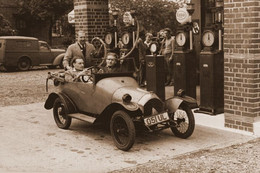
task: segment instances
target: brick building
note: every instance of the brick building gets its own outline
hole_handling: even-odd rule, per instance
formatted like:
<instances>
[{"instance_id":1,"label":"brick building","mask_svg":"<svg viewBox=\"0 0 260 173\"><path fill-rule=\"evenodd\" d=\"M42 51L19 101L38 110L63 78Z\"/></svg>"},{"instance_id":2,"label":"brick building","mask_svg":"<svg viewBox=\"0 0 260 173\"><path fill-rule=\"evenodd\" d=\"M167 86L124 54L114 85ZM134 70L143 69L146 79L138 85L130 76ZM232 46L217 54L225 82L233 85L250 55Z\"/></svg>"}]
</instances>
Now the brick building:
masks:
<instances>
[{"instance_id":1,"label":"brick building","mask_svg":"<svg viewBox=\"0 0 260 173\"><path fill-rule=\"evenodd\" d=\"M257 129L259 129L260 113L260 0L224 0L224 19L225 17L224 26L224 48L225 52L224 59L225 60L224 67L224 82L225 120L225 126L228 127L247 131L256 133Z\"/></svg>"}]
</instances>

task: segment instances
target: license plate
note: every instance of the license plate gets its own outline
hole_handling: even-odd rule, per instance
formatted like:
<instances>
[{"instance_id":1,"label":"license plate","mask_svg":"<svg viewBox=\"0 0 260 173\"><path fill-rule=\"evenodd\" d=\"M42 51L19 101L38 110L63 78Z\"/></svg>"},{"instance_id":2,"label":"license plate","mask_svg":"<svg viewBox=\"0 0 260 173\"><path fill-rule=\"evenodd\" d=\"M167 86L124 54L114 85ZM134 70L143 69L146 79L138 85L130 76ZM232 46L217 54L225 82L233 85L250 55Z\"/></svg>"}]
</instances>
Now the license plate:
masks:
<instances>
[{"instance_id":1,"label":"license plate","mask_svg":"<svg viewBox=\"0 0 260 173\"><path fill-rule=\"evenodd\" d=\"M151 116L147 118L144 118L145 125L148 126L154 125L165 121L169 120L169 117L167 112L165 112L163 113Z\"/></svg>"}]
</instances>

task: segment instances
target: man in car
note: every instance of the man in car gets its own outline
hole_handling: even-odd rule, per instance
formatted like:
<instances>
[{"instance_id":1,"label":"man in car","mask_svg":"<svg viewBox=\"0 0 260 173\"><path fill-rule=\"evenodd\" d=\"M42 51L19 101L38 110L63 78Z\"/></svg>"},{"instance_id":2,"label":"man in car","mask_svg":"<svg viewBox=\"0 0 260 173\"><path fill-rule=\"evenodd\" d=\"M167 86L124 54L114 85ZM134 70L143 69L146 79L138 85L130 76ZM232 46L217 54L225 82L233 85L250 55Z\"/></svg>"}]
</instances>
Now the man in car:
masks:
<instances>
[{"instance_id":1,"label":"man in car","mask_svg":"<svg viewBox=\"0 0 260 173\"><path fill-rule=\"evenodd\" d=\"M120 71L117 55L115 53L109 52L107 55L106 60L106 64L103 68L102 66L98 72L99 73L111 73L120 72Z\"/></svg>"},{"instance_id":2,"label":"man in car","mask_svg":"<svg viewBox=\"0 0 260 173\"><path fill-rule=\"evenodd\" d=\"M85 75L87 75L87 71L84 70L84 62L82 58L78 56L77 56L72 59L72 66L69 70L65 71L65 81L70 82L75 82L80 81L79 77Z\"/></svg>"},{"instance_id":3,"label":"man in car","mask_svg":"<svg viewBox=\"0 0 260 173\"><path fill-rule=\"evenodd\" d=\"M72 68L71 65L72 65L71 61L73 57L77 56L82 58L84 62L84 66L85 68L87 64L86 63L87 59L90 59L95 53L95 49L94 45L86 41L85 32L81 31L78 32L77 42L69 46L65 54L63 61L63 65L66 71Z\"/></svg>"}]
</instances>

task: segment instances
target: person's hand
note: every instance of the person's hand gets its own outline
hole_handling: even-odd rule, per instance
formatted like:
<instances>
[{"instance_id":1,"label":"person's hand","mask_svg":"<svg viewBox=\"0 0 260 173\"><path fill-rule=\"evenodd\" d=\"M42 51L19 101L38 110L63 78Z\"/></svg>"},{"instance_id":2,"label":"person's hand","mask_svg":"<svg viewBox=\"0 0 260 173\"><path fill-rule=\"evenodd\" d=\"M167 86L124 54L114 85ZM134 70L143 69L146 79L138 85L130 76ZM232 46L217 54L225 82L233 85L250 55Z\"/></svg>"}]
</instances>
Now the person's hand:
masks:
<instances>
[{"instance_id":1,"label":"person's hand","mask_svg":"<svg viewBox=\"0 0 260 173\"><path fill-rule=\"evenodd\" d=\"M171 56L169 59L170 63L173 59Z\"/></svg>"},{"instance_id":2,"label":"person's hand","mask_svg":"<svg viewBox=\"0 0 260 173\"><path fill-rule=\"evenodd\" d=\"M66 67L67 70L71 70L73 68L71 67L69 65L67 66Z\"/></svg>"}]
</instances>

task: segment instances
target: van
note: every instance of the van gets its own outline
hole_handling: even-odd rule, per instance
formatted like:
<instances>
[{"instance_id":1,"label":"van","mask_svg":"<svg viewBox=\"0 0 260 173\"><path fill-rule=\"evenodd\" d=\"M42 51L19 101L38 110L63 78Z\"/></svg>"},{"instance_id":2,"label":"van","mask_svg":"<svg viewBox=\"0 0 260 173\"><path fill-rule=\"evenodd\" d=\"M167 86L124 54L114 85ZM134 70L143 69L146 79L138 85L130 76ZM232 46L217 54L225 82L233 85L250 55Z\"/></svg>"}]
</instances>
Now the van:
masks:
<instances>
[{"instance_id":1,"label":"van","mask_svg":"<svg viewBox=\"0 0 260 173\"><path fill-rule=\"evenodd\" d=\"M47 66L50 68L54 68L58 66L62 67L62 63L65 53L65 49L53 49L44 41L40 41L36 38L32 37L14 36L0 36L0 66L4 67L6 70L10 71L18 69L18 70L23 71L27 70L33 66L43 66L41 65Z\"/></svg>"}]
</instances>

